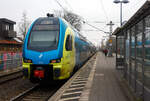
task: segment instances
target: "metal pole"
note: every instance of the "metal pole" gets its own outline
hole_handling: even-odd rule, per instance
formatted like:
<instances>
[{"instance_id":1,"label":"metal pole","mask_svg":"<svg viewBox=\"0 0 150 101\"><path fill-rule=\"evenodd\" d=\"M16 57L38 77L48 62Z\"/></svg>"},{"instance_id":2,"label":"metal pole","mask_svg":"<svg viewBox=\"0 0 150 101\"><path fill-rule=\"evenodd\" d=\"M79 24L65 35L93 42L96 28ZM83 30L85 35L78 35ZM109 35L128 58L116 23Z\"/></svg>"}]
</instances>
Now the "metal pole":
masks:
<instances>
[{"instance_id":1,"label":"metal pole","mask_svg":"<svg viewBox=\"0 0 150 101\"><path fill-rule=\"evenodd\" d=\"M112 29L113 31L112 26L115 24L111 21L109 21L111 22L106 25L110 26L109 38L112 34Z\"/></svg>"},{"instance_id":2,"label":"metal pole","mask_svg":"<svg viewBox=\"0 0 150 101\"><path fill-rule=\"evenodd\" d=\"M118 69L118 61L117 63L118 57L118 36L116 34L116 69Z\"/></svg>"},{"instance_id":3,"label":"metal pole","mask_svg":"<svg viewBox=\"0 0 150 101\"><path fill-rule=\"evenodd\" d=\"M109 45L108 43L109 47L108 56L112 56L112 36L111 38L112 32L112 26L114 25L111 20L110 23L106 24L109 26L110 26L109 41Z\"/></svg>"},{"instance_id":4,"label":"metal pole","mask_svg":"<svg viewBox=\"0 0 150 101\"><path fill-rule=\"evenodd\" d=\"M120 26L122 26L122 0L120 3Z\"/></svg>"}]
</instances>

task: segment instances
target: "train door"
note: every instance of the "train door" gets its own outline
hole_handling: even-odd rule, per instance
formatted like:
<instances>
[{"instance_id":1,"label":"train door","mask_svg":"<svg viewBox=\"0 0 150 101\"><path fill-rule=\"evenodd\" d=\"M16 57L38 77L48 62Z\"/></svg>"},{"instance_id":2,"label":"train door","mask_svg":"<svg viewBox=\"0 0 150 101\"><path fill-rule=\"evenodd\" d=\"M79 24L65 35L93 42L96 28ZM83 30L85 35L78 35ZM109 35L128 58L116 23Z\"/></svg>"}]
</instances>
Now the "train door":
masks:
<instances>
[{"instance_id":1,"label":"train door","mask_svg":"<svg viewBox=\"0 0 150 101\"><path fill-rule=\"evenodd\" d=\"M68 77L73 70L74 58L74 54L73 49L74 51L73 47L74 49L73 44L73 37L70 31L69 30L66 36L65 46L64 44L65 48L64 46L64 53L63 51L64 55L64 66L65 70L68 74Z\"/></svg>"}]
</instances>

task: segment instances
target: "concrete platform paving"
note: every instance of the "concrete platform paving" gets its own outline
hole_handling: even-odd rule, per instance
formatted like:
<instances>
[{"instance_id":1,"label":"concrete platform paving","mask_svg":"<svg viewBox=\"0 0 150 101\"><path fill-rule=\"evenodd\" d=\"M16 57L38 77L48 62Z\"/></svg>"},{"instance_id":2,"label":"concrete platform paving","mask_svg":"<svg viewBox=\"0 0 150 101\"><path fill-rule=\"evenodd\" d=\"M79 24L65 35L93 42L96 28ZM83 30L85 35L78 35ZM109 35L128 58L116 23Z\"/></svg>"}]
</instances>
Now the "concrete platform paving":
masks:
<instances>
[{"instance_id":1,"label":"concrete platform paving","mask_svg":"<svg viewBox=\"0 0 150 101\"><path fill-rule=\"evenodd\" d=\"M116 76L119 76L115 74L118 72L116 72L115 67L115 59L112 57L105 57L104 54L100 53L98 53L97 56L96 62L96 66L94 76L92 85L90 89L91 89L90 92L89 96L88 101L128 101L128 100L124 94L124 93L121 88L119 84L118 83Z\"/></svg>"}]
</instances>

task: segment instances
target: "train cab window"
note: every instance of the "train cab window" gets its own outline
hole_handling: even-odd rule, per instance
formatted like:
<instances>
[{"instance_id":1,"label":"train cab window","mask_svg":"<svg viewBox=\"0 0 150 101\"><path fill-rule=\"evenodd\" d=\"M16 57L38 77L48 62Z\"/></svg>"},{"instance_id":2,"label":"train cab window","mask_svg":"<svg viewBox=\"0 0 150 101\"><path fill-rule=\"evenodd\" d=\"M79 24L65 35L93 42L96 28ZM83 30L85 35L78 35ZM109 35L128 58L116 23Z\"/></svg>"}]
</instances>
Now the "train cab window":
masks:
<instances>
[{"instance_id":1,"label":"train cab window","mask_svg":"<svg viewBox=\"0 0 150 101\"><path fill-rule=\"evenodd\" d=\"M72 36L70 35L68 35L66 41L66 45L65 46L67 51L72 51Z\"/></svg>"},{"instance_id":2,"label":"train cab window","mask_svg":"<svg viewBox=\"0 0 150 101\"><path fill-rule=\"evenodd\" d=\"M47 17L49 18L39 18L34 24L30 33L28 41L27 48L31 50L42 52L53 50L56 50L58 48L59 40L59 29L60 31L59 27L60 29L59 23L59 19L57 18L51 18Z\"/></svg>"}]
</instances>

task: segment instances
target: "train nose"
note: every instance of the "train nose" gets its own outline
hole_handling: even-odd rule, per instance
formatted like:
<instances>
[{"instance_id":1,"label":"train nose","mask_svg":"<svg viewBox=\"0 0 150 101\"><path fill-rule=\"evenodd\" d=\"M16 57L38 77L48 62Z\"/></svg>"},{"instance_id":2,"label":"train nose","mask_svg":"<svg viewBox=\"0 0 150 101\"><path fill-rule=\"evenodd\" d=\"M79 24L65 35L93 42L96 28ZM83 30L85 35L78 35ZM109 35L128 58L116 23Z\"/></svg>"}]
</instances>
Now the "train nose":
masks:
<instances>
[{"instance_id":1,"label":"train nose","mask_svg":"<svg viewBox=\"0 0 150 101\"><path fill-rule=\"evenodd\" d=\"M38 67L35 71L34 69L34 77L39 78L44 78L44 71L42 67Z\"/></svg>"}]
</instances>

